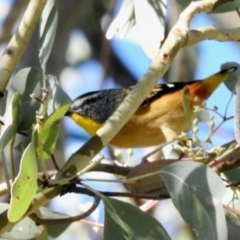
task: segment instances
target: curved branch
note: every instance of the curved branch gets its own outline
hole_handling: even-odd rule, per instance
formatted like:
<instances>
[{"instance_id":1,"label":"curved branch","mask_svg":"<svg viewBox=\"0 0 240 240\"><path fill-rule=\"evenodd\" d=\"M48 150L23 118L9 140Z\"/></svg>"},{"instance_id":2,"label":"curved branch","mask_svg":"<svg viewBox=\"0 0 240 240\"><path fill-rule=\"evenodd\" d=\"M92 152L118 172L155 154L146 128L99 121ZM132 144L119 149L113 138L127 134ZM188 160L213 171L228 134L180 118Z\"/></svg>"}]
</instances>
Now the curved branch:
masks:
<instances>
[{"instance_id":1,"label":"curved branch","mask_svg":"<svg viewBox=\"0 0 240 240\"><path fill-rule=\"evenodd\" d=\"M81 220L85 218L91 214L97 208L99 204L101 199L96 195L94 195L94 201L91 207L85 212L75 216L71 217L62 218L56 219L46 219L38 217L37 214L34 213L29 216L37 225L57 225L62 224L73 223L73 222Z\"/></svg>"},{"instance_id":2,"label":"curved branch","mask_svg":"<svg viewBox=\"0 0 240 240\"><path fill-rule=\"evenodd\" d=\"M217 28L213 26L205 26L207 27L203 27L196 29L188 31L187 36L187 41L185 46L190 46L198 43L205 40L209 40L226 41L240 41L240 28L228 29L223 29Z\"/></svg>"}]
</instances>

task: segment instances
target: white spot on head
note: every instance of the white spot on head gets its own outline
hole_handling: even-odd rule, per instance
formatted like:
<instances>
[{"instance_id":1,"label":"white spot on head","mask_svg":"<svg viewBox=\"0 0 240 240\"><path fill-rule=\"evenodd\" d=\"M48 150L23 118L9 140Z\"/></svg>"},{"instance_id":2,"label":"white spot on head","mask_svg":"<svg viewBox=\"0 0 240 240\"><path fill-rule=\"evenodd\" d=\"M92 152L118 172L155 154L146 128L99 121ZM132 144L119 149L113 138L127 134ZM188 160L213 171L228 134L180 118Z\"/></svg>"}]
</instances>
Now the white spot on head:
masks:
<instances>
[{"instance_id":1,"label":"white spot on head","mask_svg":"<svg viewBox=\"0 0 240 240\"><path fill-rule=\"evenodd\" d=\"M167 85L169 88L173 88L175 85L171 83L167 83Z\"/></svg>"}]
</instances>

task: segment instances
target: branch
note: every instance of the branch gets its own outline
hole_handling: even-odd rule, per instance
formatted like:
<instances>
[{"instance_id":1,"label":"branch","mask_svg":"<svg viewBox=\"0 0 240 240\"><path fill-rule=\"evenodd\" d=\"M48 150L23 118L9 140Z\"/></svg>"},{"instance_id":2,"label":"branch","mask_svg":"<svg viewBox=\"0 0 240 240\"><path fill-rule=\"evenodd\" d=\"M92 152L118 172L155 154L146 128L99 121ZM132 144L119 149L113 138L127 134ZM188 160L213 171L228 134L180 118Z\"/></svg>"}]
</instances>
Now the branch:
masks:
<instances>
[{"instance_id":1,"label":"branch","mask_svg":"<svg viewBox=\"0 0 240 240\"><path fill-rule=\"evenodd\" d=\"M34 213L30 215L30 218L38 225L56 225L63 224L72 223L76 221L79 221L87 217L93 213L99 205L101 198L96 195L94 195L94 201L91 207L85 212L75 216L63 218L57 218L59 219L53 218L49 219L43 218L38 217L38 215Z\"/></svg>"},{"instance_id":2,"label":"branch","mask_svg":"<svg viewBox=\"0 0 240 240\"><path fill-rule=\"evenodd\" d=\"M202 27L194 30L190 30L187 34L187 41L186 46L190 46L198 43L205 40L209 40L226 41L240 41L240 28L228 29L219 29L213 26L208 26L206 27Z\"/></svg>"},{"instance_id":3,"label":"branch","mask_svg":"<svg viewBox=\"0 0 240 240\"><path fill-rule=\"evenodd\" d=\"M15 68L25 49L28 43L37 24L43 9L45 5L47 0L31 0L21 21L18 28L13 36L10 41L8 45L0 59L0 99L3 95L3 93Z\"/></svg>"},{"instance_id":4,"label":"branch","mask_svg":"<svg viewBox=\"0 0 240 240\"><path fill-rule=\"evenodd\" d=\"M56 180L63 179L68 180L75 176L82 169L86 166L89 162L104 146L108 144L119 131L136 111L152 89L158 80L167 70L180 48L190 45L190 43L188 39L189 25L193 17L200 12L210 12L218 5L224 2L223 0L206 0L192 2L182 13L178 21L168 35L157 57L152 62L148 70L136 85L129 95L125 99L115 112L97 132L98 133L94 136L69 158L67 162L56 176Z\"/></svg>"}]
</instances>

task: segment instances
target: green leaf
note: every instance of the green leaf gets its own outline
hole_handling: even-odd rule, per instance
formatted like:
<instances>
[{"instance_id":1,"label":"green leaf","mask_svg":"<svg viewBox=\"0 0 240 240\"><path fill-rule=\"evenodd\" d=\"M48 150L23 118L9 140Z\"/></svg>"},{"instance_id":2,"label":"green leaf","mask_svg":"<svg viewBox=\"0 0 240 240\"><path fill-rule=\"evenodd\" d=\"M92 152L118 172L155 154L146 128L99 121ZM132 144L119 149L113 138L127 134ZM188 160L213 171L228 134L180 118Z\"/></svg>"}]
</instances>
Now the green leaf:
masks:
<instances>
[{"instance_id":1,"label":"green leaf","mask_svg":"<svg viewBox=\"0 0 240 240\"><path fill-rule=\"evenodd\" d=\"M40 103L35 100L30 98L30 94L34 93L36 96L41 97L41 82L43 77L42 73L39 69L35 68L25 68L20 71L14 76L12 85L10 86L8 96L7 105L9 104L10 100L14 94L14 93L18 92L20 96L21 105L20 109L19 120L18 130L20 131L29 130L32 126L32 125L35 121L36 110L37 111L38 111L40 106Z\"/></svg>"},{"instance_id":2,"label":"green leaf","mask_svg":"<svg viewBox=\"0 0 240 240\"><path fill-rule=\"evenodd\" d=\"M48 126L41 129L40 131L41 132L36 134L35 143L37 157L42 160L45 160L49 158L54 151L56 146L56 143L58 138L60 126L58 125Z\"/></svg>"},{"instance_id":3,"label":"green leaf","mask_svg":"<svg viewBox=\"0 0 240 240\"><path fill-rule=\"evenodd\" d=\"M136 207L130 204L114 199L109 198L104 196L102 199L104 203L105 207L105 217L104 240L112 240L114 235L114 239L123 240L130 239L147 240L145 239L152 240L160 239L163 240L170 240L170 238L165 230L157 220L152 217L148 214L142 211Z\"/></svg>"},{"instance_id":4,"label":"green leaf","mask_svg":"<svg viewBox=\"0 0 240 240\"><path fill-rule=\"evenodd\" d=\"M224 240L227 239L227 229L225 216L221 201L226 191L226 189L222 181L218 175L205 165L197 162L183 161L185 162L180 162L174 163L165 167L161 170L159 172L165 183L174 204L184 219L192 228L195 232L198 239Z\"/></svg>"},{"instance_id":5,"label":"green leaf","mask_svg":"<svg viewBox=\"0 0 240 240\"><path fill-rule=\"evenodd\" d=\"M71 104L72 103L66 103L60 107L58 107L58 109L53 112L44 122L43 126L46 127L52 125L53 125L58 121L62 119L69 108Z\"/></svg>"},{"instance_id":6,"label":"green leaf","mask_svg":"<svg viewBox=\"0 0 240 240\"><path fill-rule=\"evenodd\" d=\"M193 1L189 0L176 0L179 4L185 8L186 7Z\"/></svg>"},{"instance_id":7,"label":"green leaf","mask_svg":"<svg viewBox=\"0 0 240 240\"><path fill-rule=\"evenodd\" d=\"M225 3L220 5L210 13L223 13L233 11L240 8L240 0L233 0L233 1Z\"/></svg>"},{"instance_id":8,"label":"green leaf","mask_svg":"<svg viewBox=\"0 0 240 240\"><path fill-rule=\"evenodd\" d=\"M11 231L1 234L1 239L23 240L30 239L35 239L39 236L41 235L44 230L44 226L41 225L37 226L34 221L27 217L17 223L11 230ZM9 208L9 204L4 203L0 203L0 213L2 213L8 209ZM0 221L1 223L2 225L2 221Z\"/></svg>"},{"instance_id":9,"label":"green leaf","mask_svg":"<svg viewBox=\"0 0 240 240\"><path fill-rule=\"evenodd\" d=\"M7 99L8 91L6 90L4 90L3 97L0 98L0 115L3 116L6 110L7 104Z\"/></svg>"},{"instance_id":10,"label":"green leaf","mask_svg":"<svg viewBox=\"0 0 240 240\"><path fill-rule=\"evenodd\" d=\"M35 143L36 153L38 158L42 157L42 159L48 159L54 152L59 133L60 128L59 124L59 120L64 116L70 105L70 103L67 103L60 107L54 112L45 120L41 129L41 134L36 133L35 136ZM31 141L31 137L27 137L14 148L21 153L22 153Z\"/></svg>"},{"instance_id":11,"label":"green leaf","mask_svg":"<svg viewBox=\"0 0 240 240\"><path fill-rule=\"evenodd\" d=\"M165 28L165 23L167 0L134 0L134 11L137 31L138 35L137 35L141 45L143 49L146 54L150 59L154 59L157 55L159 51L161 42L164 38Z\"/></svg>"},{"instance_id":12,"label":"green leaf","mask_svg":"<svg viewBox=\"0 0 240 240\"><path fill-rule=\"evenodd\" d=\"M20 106L19 101L19 94L17 93L15 93L12 98L8 107L7 111L4 116L4 120L5 124L2 128L0 136L0 152L2 152L5 147L9 142L16 134L18 121L19 109Z\"/></svg>"},{"instance_id":13,"label":"green leaf","mask_svg":"<svg viewBox=\"0 0 240 240\"><path fill-rule=\"evenodd\" d=\"M15 222L20 220L26 212L35 196L38 189L37 180L38 174L37 165L37 161L35 153L35 149L32 141L25 150L22 157L19 172L12 186L11 193L11 200L9 209L8 213L8 217L11 222Z\"/></svg>"},{"instance_id":14,"label":"green leaf","mask_svg":"<svg viewBox=\"0 0 240 240\"><path fill-rule=\"evenodd\" d=\"M41 16L40 27L40 39L39 58L42 69L45 69L47 61L51 52L56 32L57 28L58 14L55 5L55 0L48 0L43 11Z\"/></svg>"},{"instance_id":15,"label":"green leaf","mask_svg":"<svg viewBox=\"0 0 240 240\"><path fill-rule=\"evenodd\" d=\"M60 107L47 118L44 122L39 133L36 134L35 143L36 150L38 158L44 159L48 159L53 152L54 152L59 133L60 128L59 124L59 120L64 116L70 105L70 103L67 103Z\"/></svg>"}]
</instances>

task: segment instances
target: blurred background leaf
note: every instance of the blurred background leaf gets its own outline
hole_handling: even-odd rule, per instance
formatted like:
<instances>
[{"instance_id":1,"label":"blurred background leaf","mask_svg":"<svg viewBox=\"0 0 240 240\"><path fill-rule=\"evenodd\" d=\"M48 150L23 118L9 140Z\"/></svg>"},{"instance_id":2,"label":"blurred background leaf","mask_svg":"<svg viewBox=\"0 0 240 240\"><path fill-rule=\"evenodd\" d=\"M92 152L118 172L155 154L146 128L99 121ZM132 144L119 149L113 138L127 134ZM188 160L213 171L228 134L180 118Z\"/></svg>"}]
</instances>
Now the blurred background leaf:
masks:
<instances>
[{"instance_id":1,"label":"blurred background leaf","mask_svg":"<svg viewBox=\"0 0 240 240\"><path fill-rule=\"evenodd\" d=\"M48 0L46 5L41 16L40 25L40 31L39 52L39 60L43 70L45 71L47 61L51 52L54 41L57 28L58 16L58 14L55 5L55 0Z\"/></svg>"},{"instance_id":2,"label":"blurred background leaf","mask_svg":"<svg viewBox=\"0 0 240 240\"><path fill-rule=\"evenodd\" d=\"M34 93L36 96L41 98L41 85L43 76L41 71L39 69L35 68L25 68L18 72L14 77L8 91L7 104L8 106L9 100L10 100L12 95L16 92L19 94L20 100L20 112L19 117L18 130L22 131L30 129L35 121L36 111L38 111L40 107L40 103L34 99L30 98L30 94Z\"/></svg>"}]
</instances>

